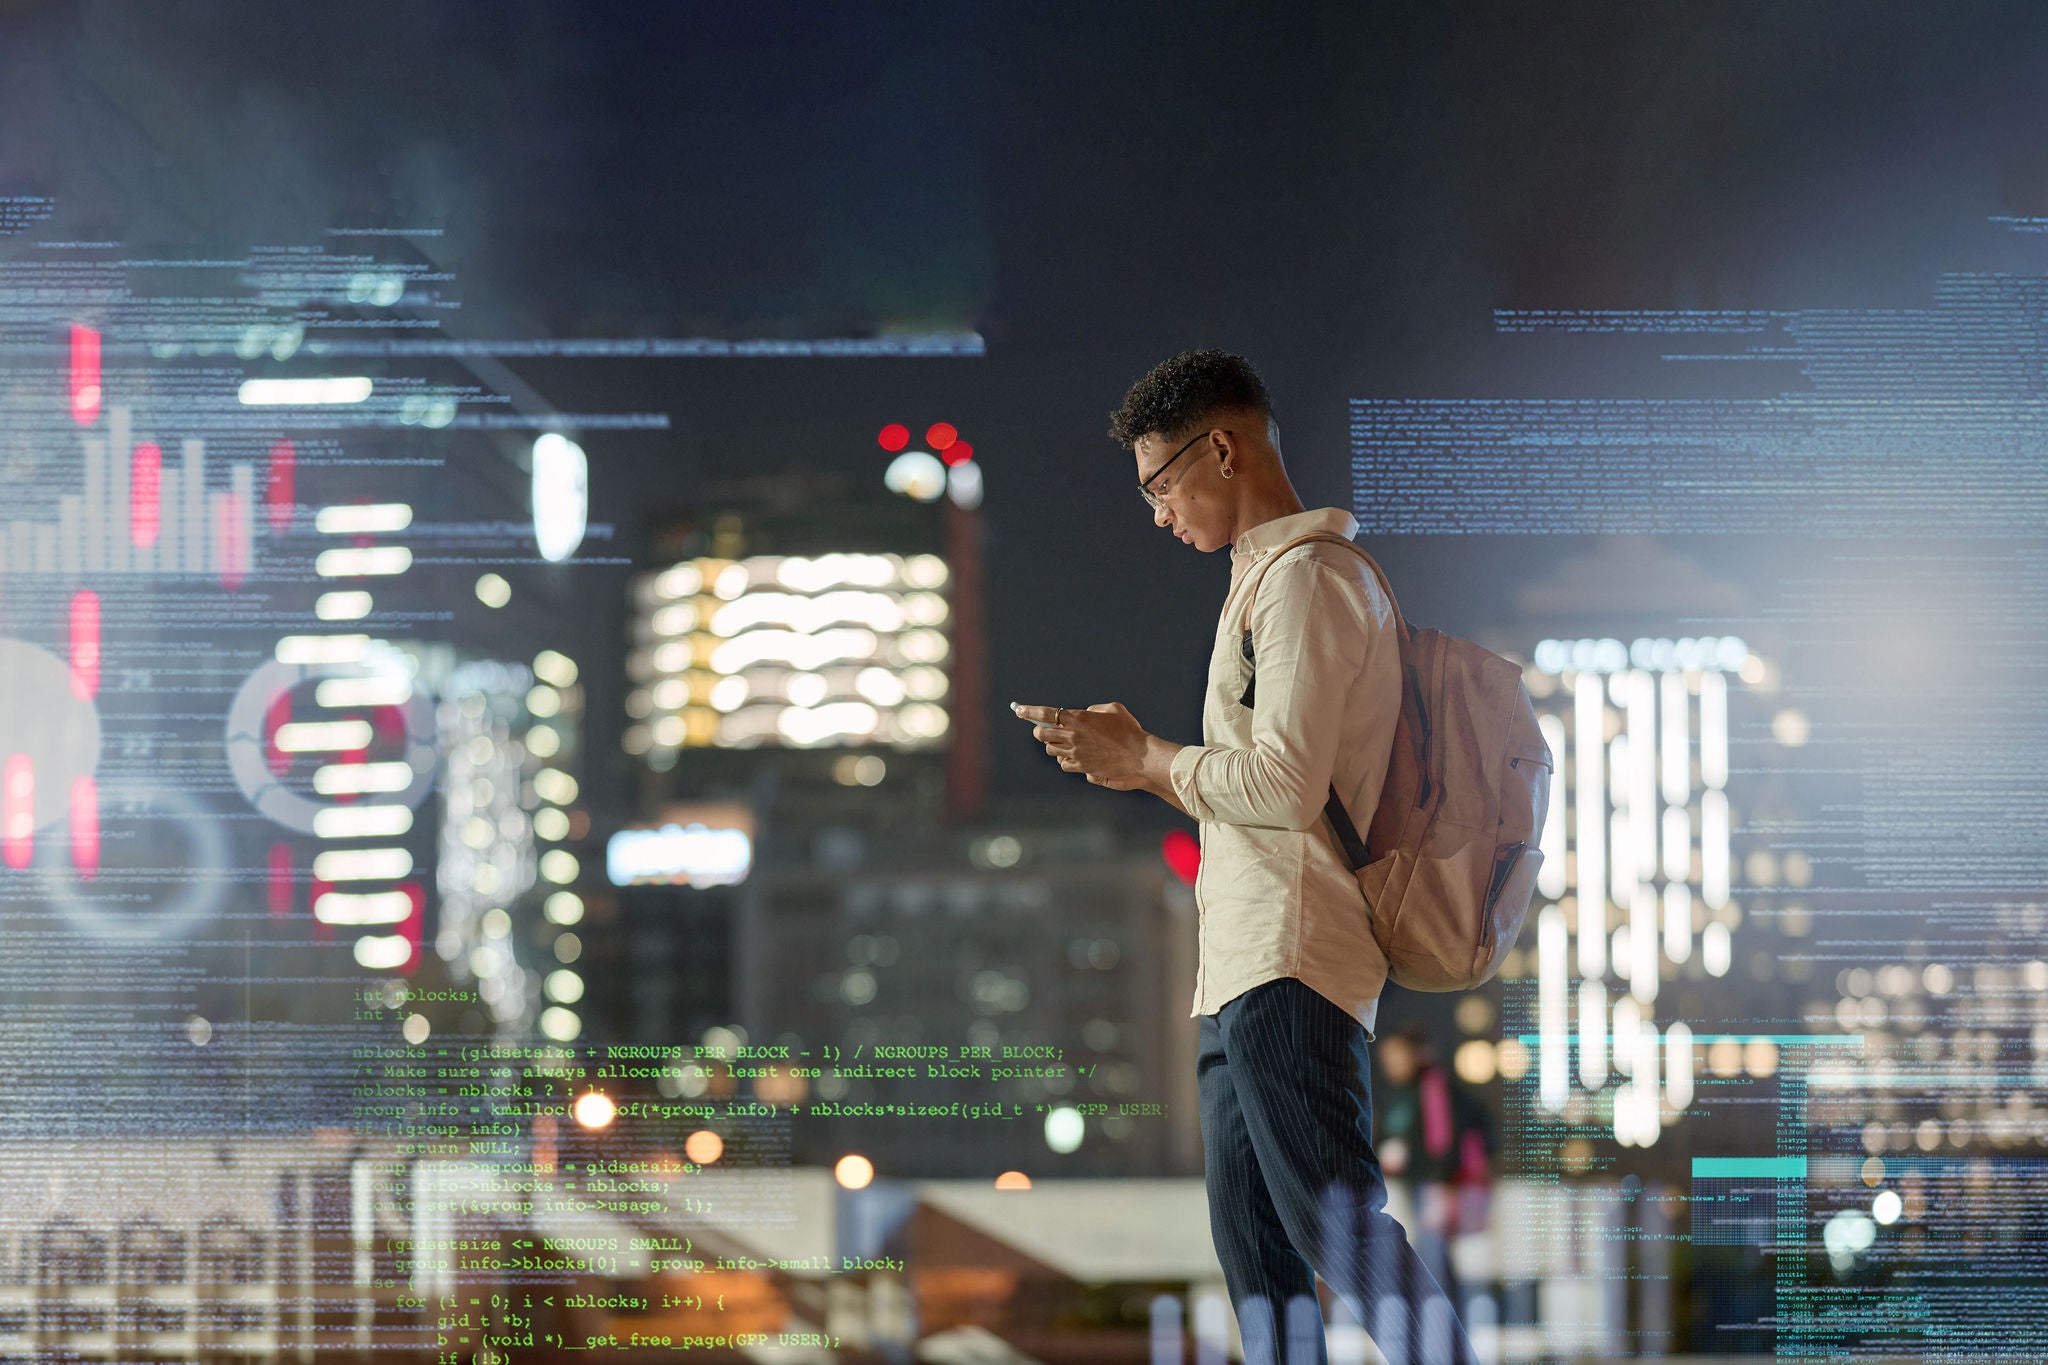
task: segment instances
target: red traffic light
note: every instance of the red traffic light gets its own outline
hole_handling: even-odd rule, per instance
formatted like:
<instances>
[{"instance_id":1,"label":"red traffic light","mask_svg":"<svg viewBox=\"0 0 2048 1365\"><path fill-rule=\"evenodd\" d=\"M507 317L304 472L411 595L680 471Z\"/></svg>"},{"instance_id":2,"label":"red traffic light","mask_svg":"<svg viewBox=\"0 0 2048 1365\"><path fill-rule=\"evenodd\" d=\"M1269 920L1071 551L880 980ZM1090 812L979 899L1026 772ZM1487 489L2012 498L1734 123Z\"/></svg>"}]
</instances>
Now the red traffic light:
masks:
<instances>
[{"instance_id":1,"label":"red traffic light","mask_svg":"<svg viewBox=\"0 0 2048 1365\"><path fill-rule=\"evenodd\" d=\"M892 452L902 451L907 445L910 437L907 427L899 423L891 423L883 427L878 434L878 442L884 450Z\"/></svg>"},{"instance_id":2,"label":"red traffic light","mask_svg":"<svg viewBox=\"0 0 2048 1365\"><path fill-rule=\"evenodd\" d=\"M932 450L943 453L947 451L958 439L957 429L951 424L943 422L932 424L927 430L926 439Z\"/></svg>"}]
</instances>

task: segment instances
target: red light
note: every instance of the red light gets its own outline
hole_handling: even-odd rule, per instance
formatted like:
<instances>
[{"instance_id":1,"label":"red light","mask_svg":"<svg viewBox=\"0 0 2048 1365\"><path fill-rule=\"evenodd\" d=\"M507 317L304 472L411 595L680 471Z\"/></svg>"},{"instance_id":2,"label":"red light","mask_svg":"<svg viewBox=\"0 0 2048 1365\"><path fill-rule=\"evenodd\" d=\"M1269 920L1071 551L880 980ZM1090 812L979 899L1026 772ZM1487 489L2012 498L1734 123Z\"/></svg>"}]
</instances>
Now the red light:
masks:
<instances>
[{"instance_id":1,"label":"red light","mask_svg":"<svg viewBox=\"0 0 2048 1365\"><path fill-rule=\"evenodd\" d=\"M941 452L941 458L946 465L955 466L965 463L973 457L973 447L967 442L957 440Z\"/></svg>"},{"instance_id":2,"label":"red light","mask_svg":"<svg viewBox=\"0 0 2048 1365\"><path fill-rule=\"evenodd\" d=\"M132 454L130 487L131 495L130 519L132 543L138 547L151 547L158 541L161 518L161 477L162 455L160 446L154 442L142 442L135 446Z\"/></svg>"},{"instance_id":3,"label":"red light","mask_svg":"<svg viewBox=\"0 0 2048 1365\"><path fill-rule=\"evenodd\" d=\"M272 444L265 498L269 523L273 532L281 533L289 529L294 514L295 482L295 447L289 438L280 438Z\"/></svg>"},{"instance_id":4,"label":"red light","mask_svg":"<svg viewBox=\"0 0 2048 1365\"><path fill-rule=\"evenodd\" d=\"M272 700L266 712L263 734L267 767L274 776L282 778L289 773L293 765L293 757L279 748L276 741L278 728L292 720L293 708L290 691L281 691Z\"/></svg>"},{"instance_id":5,"label":"red light","mask_svg":"<svg viewBox=\"0 0 2048 1365\"><path fill-rule=\"evenodd\" d=\"M1175 876L1188 885L1194 885L1199 868L1200 848L1197 838L1184 830L1172 830L1163 836L1161 846L1163 859Z\"/></svg>"},{"instance_id":6,"label":"red light","mask_svg":"<svg viewBox=\"0 0 2048 1365\"><path fill-rule=\"evenodd\" d=\"M69 611L70 652L71 656L70 685L73 696L82 701L90 701L97 695L101 672L100 601L96 593L90 590L79 590L72 595Z\"/></svg>"},{"instance_id":7,"label":"red light","mask_svg":"<svg viewBox=\"0 0 2048 1365\"><path fill-rule=\"evenodd\" d=\"M75 422L80 425L91 425L99 416L102 396L100 354L101 337L99 332L89 327L73 324L70 333L69 399L71 412Z\"/></svg>"},{"instance_id":8,"label":"red light","mask_svg":"<svg viewBox=\"0 0 2048 1365\"><path fill-rule=\"evenodd\" d=\"M82 775L73 780L70 795L70 822L72 859L82 878L88 881L95 876L99 866L100 846L99 812L95 779L89 775Z\"/></svg>"},{"instance_id":9,"label":"red light","mask_svg":"<svg viewBox=\"0 0 2048 1365\"><path fill-rule=\"evenodd\" d=\"M945 452L958 440L957 429L949 423L939 422L929 427L926 434L927 441L934 451Z\"/></svg>"},{"instance_id":10,"label":"red light","mask_svg":"<svg viewBox=\"0 0 2048 1365\"><path fill-rule=\"evenodd\" d=\"M16 753L8 756L0 769L0 850L8 867L18 869L29 867L33 853L34 815L34 774L32 761L26 754Z\"/></svg>"},{"instance_id":11,"label":"red light","mask_svg":"<svg viewBox=\"0 0 2048 1365\"><path fill-rule=\"evenodd\" d=\"M253 509L244 509L240 495L231 492L217 495L215 526L216 543L219 548L219 578L224 588L231 591L237 589L246 577L249 568L243 531L245 519L252 515Z\"/></svg>"},{"instance_id":12,"label":"red light","mask_svg":"<svg viewBox=\"0 0 2048 1365\"><path fill-rule=\"evenodd\" d=\"M291 846L283 841L276 841L270 847L268 857L267 900L269 913L272 918L285 918L290 914L295 879Z\"/></svg>"},{"instance_id":13,"label":"red light","mask_svg":"<svg viewBox=\"0 0 2048 1365\"><path fill-rule=\"evenodd\" d=\"M878 434L878 442L883 449L890 452L900 451L906 447L910 438L909 430L903 424L892 423L883 427Z\"/></svg>"}]
</instances>

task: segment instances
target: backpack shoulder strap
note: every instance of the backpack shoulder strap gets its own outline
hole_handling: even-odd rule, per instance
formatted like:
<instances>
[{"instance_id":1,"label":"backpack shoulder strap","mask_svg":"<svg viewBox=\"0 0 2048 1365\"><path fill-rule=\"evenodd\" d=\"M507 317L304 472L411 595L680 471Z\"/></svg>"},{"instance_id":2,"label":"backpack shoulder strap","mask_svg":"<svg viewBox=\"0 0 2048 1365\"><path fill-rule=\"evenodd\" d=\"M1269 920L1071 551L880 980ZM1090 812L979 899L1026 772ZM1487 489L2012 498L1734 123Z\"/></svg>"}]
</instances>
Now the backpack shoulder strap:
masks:
<instances>
[{"instance_id":1,"label":"backpack shoulder strap","mask_svg":"<svg viewBox=\"0 0 2048 1365\"><path fill-rule=\"evenodd\" d=\"M1299 545L1316 541L1328 541L1347 547L1365 560L1388 598L1401 639L1408 639L1409 630L1390 582L1376 560L1353 540L1328 532L1315 532L1295 538L1279 547L1261 564L1248 588L1241 626L1247 659L1251 658L1250 619L1257 591L1265 573L1281 554ZM1364 869L1372 860L1367 841L1361 837L1333 784L1325 804L1325 814L1353 871Z\"/></svg>"},{"instance_id":2,"label":"backpack shoulder strap","mask_svg":"<svg viewBox=\"0 0 2048 1365\"><path fill-rule=\"evenodd\" d=\"M1314 532L1296 538L1275 549L1260 565L1247 589L1240 630L1248 630L1258 589L1265 574L1282 554L1300 545L1316 541L1326 541L1346 547L1364 559L1387 596L1402 638L1407 638L1409 631L1391 584L1384 572L1373 557L1354 541L1331 532Z\"/></svg>"}]
</instances>

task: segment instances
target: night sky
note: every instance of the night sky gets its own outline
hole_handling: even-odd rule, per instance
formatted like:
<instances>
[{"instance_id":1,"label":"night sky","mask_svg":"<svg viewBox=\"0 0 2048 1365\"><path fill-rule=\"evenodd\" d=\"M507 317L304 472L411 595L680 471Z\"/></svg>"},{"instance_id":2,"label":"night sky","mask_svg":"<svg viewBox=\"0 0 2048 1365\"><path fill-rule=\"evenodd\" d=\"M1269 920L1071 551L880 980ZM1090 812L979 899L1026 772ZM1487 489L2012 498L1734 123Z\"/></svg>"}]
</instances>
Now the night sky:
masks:
<instances>
[{"instance_id":1,"label":"night sky","mask_svg":"<svg viewBox=\"0 0 2048 1365\"><path fill-rule=\"evenodd\" d=\"M684 504L703 479L750 469L882 469L872 433L884 422L954 421L987 469L992 703L1126 701L1151 729L1191 742L1226 555L1202 561L1148 521L1104 419L1131 380L1168 353L1215 344L1250 356L1274 390L1290 470L1307 506L1349 503L1344 400L1356 396L1670 392L1696 381L1592 343L1543 347L1492 333L1492 308L1915 306L1942 269L1972 268L1971 234L1993 213L2048 213L2048 10L2038 5L1045 5L868 6L636 4L67 4L0 2L0 190L55 195L65 232L183 250L317 239L331 225L439 226L463 279L458 336L820 337L969 329L987 338L985 359L519 363L519 373L567 410L665 410L671 430L591 439L593 512L631 544L649 511ZM1541 534L1496 540L1377 540L1412 618L1472 632L1507 615L1512 588L1588 547ZM1128 802L1062 777L1004 716L993 755L996 793ZM1714 571L1741 576L1755 549L1698 547ZM616 593L617 574L592 574L593 593Z\"/></svg>"}]
</instances>

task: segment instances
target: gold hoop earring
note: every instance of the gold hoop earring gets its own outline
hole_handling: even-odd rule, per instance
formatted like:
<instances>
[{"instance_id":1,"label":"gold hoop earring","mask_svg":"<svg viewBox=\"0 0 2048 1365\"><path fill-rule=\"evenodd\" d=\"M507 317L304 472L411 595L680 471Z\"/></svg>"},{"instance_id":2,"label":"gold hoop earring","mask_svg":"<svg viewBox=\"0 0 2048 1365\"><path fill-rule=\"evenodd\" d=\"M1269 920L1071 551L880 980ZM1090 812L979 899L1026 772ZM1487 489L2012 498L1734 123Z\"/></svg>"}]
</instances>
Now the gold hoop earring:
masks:
<instances>
[{"instance_id":1,"label":"gold hoop earring","mask_svg":"<svg viewBox=\"0 0 2048 1365\"><path fill-rule=\"evenodd\" d=\"M1226 465L1221 467L1221 476L1225 479L1229 479L1235 476L1229 466Z\"/></svg>"}]
</instances>

